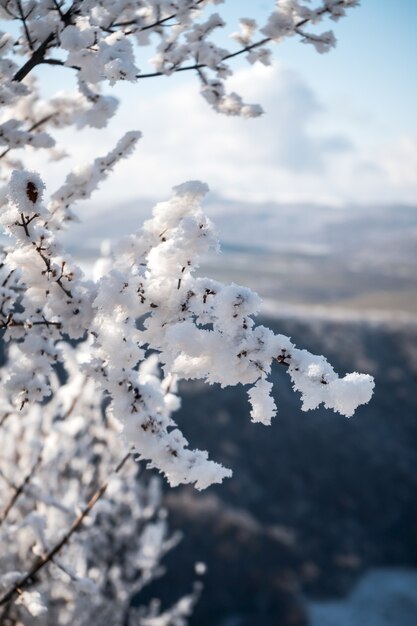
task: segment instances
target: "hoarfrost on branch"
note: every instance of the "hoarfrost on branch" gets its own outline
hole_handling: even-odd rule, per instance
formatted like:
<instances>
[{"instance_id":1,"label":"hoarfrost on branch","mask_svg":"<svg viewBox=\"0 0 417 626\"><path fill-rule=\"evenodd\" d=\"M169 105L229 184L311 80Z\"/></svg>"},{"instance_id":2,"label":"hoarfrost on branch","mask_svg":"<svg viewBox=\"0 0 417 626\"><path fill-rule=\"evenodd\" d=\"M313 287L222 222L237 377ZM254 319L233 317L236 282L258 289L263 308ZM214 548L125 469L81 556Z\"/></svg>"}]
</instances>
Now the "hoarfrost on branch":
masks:
<instances>
[{"instance_id":1,"label":"hoarfrost on branch","mask_svg":"<svg viewBox=\"0 0 417 626\"><path fill-rule=\"evenodd\" d=\"M71 624L75 614L104 611L102 620L121 624L133 594L158 574L160 557L171 545L163 519L158 517L158 500L153 487L137 482L134 457L163 472L171 486L190 482L201 490L230 476L232 472L210 458L205 450L193 450L172 418L179 405L177 380L198 379L223 386L247 384L252 421L269 424L277 411L269 378L273 364L285 367L305 411L322 405L348 417L372 396L373 379L357 372L340 378L324 358L296 348L288 338L254 322L261 303L257 295L246 288L195 276L202 254L219 247L215 231L200 207L208 186L196 180L177 186L169 200L158 204L142 227L115 245L91 281L60 244L60 232L76 219L75 203L88 198L122 158L129 157L142 133L129 131L108 154L70 172L63 185L47 194L41 176L26 169L20 148L49 151L53 159L65 156L53 137L55 128L104 128L117 109L117 99L102 93L103 85L126 81L136 82L186 71L196 74L202 97L219 113L250 118L263 114L260 104L246 103L242 94L228 93L226 85L235 57L245 56L249 63L270 64L272 46L292 36L324 53L336 44L332 31L317 32L317 27L326 17L336 21L359 2L352 0L324 0L315 4L293 0L277 0L265 25L245 16L231 37L234 47L227 49L216 44L216 33L227 26L210 5L223 5L222 0L73 0L0 0L0 38L0 146L1 180L6 183L0 193L1 223L12 242L2 254L0 269L0 323L7 346L7 363L1 370L0 414L2 454L0 476L6 497L0 519L5 572L0 579L0 604L9 612L12 600L39 620L43 620L45 588L28 589L36 574L48 563L59 580L46 604L53 611L53 595L66 599L66 608L56 618L56 624ZM43 64L76 74L78 91L43 100L35 69ZM184 624L196 593L161 614L155 607L136 615L144 624ZM111 561L112 548L124 556L127 579L121 567L112 566L105 581L100 568ZM131 543L132 525L139 531L129 549L111 529L114 518ZM151 72L142 69L142 48L152 44ZM71 580L84 593L72 595L61 581ZM85 601L83 594L99 589L98 602ZM108 588L122 603L105 599ZM84 531L77 543L72 541L83 525ZM103 418L103 398L110 401Z\"/></svg>"}]
</instances>

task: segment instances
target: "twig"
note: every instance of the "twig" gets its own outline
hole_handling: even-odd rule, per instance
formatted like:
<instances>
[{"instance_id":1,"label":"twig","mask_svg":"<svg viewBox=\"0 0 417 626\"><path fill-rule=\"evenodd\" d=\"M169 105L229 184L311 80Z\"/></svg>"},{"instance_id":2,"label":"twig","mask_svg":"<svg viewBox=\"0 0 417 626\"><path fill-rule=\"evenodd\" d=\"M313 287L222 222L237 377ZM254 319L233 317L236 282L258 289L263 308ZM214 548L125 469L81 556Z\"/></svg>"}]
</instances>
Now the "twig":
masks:
<instances>
[{"instance_id":1,"label":"twig","mask_svg":"<svg viewBox=\"0 0 417 626\"><path fill-rule=\"evenodd\" d=\"M32 242L35 247L36 251L44 262L48 276L51 275L55 278L56 274L56 270L52 269L51 264L51 259L43 254L41 245L37 245L31 238L29 233L28 226L32 220L37 218L40 214L35 213L31 218L27 217L21 212L20 214L21 222L16 222L16 224L20 226L24 229L26 237ZM61 275L53 281L58 285L67 296L68 298L72 299L73 297L71 290L67 289L62 283L62 279L64 276L63 271L64 264L61 270Z\"/></svg>"},{"instance_id":2,"label":"twig","mask_svg":"<svg viewBox=\"0 0 417 626\"><path fill-rule=\"evenodd\" d=\"M27 18L30 13L30 11L28 15L24 15L22 5L20 0L17 0L17 5L20 16L20 19L22 23L24 28L25 34L30 50L33 51L34 46L28 29L27 22L26 23Z\"/></svg>"},{"instance_id":3,"label":"twig","mask_svg":"<svg viewBox=\"0 0 417 626\"><path fill-rule=\"evenodd\" d=\"M55 65L63 65L62 61L54 59L45 59L45 55L49 45L55 37L55 33L51 33L38 49L34 51L33 55L15 75L12 80L20 81L37 65L44 63ZM221 59L221 63L251 51L272 41L270 37L266 37L244 47L235 52L228 54ZM313 17L304 18L294 25L294 32L308 39L308 35L302 32L297 31L307 24L313 19L331 12L330 7L324 6L323 8L316 11ZM187 71L194 71L209 67L206 64L196 64L180 67L176 67L172 69L171 73ZM158 27L156 26L162 25L167 21L176 17L176 13L172 15L158 20L152 24L140 28L139 32ZM112 24L106 29L101 29L106 32L113 32L112 28L134 25L137 20L132 20L128 22L121 22ZM137 79L157 77L167 75L163 72L157 72L136 75ZM67 24L71 23L71 7L63 16L63 21ZM344 0L339 0L332 8L344 5ZM204 0L197 0L196 5L203 1ZM75 65L73 69L80 70Z\"/></svg>"},{"instance_id":4,"label":"twig","mask_svg":"<svg viewBox=\"0 0 417 626\"><path fill-rule=\"evenodd\" d=\"M35 67L43 61L49 46L54 40L56 36L55 32L51 32L35 51L34 49L32 56L28 60L16 73L13 77L13 80L20 83ZM65 25L69 25L71 22L72 11L75 5L75 1L72 6L68 9L66 13L62 14L62 20Z\"/></svg>"},{"instance_id":5,"label":"twig","mask_svg":"<svg viewBox=\"0 0 417 626\"><path fill-rule=\"evenodd\" d=\"M85 519L90 513L97 501L103 496L107 489L109 484L109 479L98 488L64 535L47 554L37 560L30 570L15 583L0 599L0 607L13 600L14 596L16 595L30 583L38 572L47 564L53 561L54 558L69 541L74 533L79 529ZM113 473L118 474L127 461L132 456L130 450L123 458L115 468Z\"/></svg>"},{"instance_id":6,"label":"twig","mask_svg":"<svg viewBox=\"0 0 417 626\"><path fill-rule=\"evenodd\" d=\"M165 18L160 19L155 22L144 27L140 28L140 32L158 27L158 26L163 25L168 21L173 19L177 17L177 14L173 14ZM108 28L113 28L129 26L137 24L137 20L131 20L124 22L114 23ZM195 7L205 1L203 0L197 0L195 3Z\"/></svg>"},{"instance_id":7,"label":"twig","mask_svg":"<svg viewBox=\"0 0 417 626\"><path fill-rule=\"evenodd\" d=\"M7 517L10 511L13 507L18 498L24 490L27 485L33 476L40 464L42 459L42 455L40 452L33 466L20 484L15 488L15 492L11 498L0 516L0 527Z\"/></svg>"},{"instance_id":8,"label":"twig","mask_svg":"<svg viewBox=\"0 0 417 626\"><path fill-rule=\"evenodd\" d=\"M46 123L56 115L54 113L46 116L42 118L36 122L30 127L28 128L27 132L31 132L42 126L42 125ZM0 155L0 159L7 155L13 148L9 147L3 151Z\"/></svg>"}]
</instances>

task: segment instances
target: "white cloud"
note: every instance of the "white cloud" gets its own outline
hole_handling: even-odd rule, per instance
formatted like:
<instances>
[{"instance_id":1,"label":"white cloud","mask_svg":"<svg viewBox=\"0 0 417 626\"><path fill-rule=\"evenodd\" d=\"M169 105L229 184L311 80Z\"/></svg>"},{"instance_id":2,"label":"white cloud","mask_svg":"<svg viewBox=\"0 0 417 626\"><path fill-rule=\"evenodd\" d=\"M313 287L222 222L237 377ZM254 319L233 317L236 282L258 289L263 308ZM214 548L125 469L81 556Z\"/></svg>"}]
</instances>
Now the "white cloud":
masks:
<instances>
[{"instance_id":1,"label":"white cloud","mask_svg":"<svg viewBox=\"0 0 417 626\"><path fill-rule=\"evenodd\" d=\"M330 104L324 105L305 80L288 68L275 64L273 68L257 66L238 72L230 82L230 89L242 94L246 101L261 103L267 113L262 118L246 120L221 116L212 111L198 94L197 80L161 80L158 91L149 92L144 82L124 88L124 104L107 133L93 131L76 135L65 132L62 140L70 143L81 161L91 160L111 149L122 133L133 128L142 130L144 135L134 157L120 165L114 175L96 196L96 201L107 204L119 198L124 200L139 197L161 198L167 195L172 186L185 180L198 178L207 182L216 194L237 199L268 201L308 200L343 203L347 201L364 202L394 201L417 202L417 182L415 174L417 162L417 139L405 136L388 145L381 136L380 144L368 145L364 128L354 144L349 137L354 118L347 123ZM49 170L48 177L52 184L69 166L69 161ZM332 131L326 122L332 118Z\"/></svg>"}]
</instances>

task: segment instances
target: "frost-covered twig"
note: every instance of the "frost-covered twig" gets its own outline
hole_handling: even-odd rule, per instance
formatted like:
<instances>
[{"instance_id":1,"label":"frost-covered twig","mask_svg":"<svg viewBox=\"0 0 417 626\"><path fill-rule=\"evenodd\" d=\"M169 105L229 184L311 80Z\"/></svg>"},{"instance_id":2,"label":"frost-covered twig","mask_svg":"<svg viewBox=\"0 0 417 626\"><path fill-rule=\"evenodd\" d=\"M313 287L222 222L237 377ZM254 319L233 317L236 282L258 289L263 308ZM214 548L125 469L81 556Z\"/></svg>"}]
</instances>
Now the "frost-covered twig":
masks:
<instances>
[{"instance_id":1,"label":"frost-covered twig","mask_svg":"<svg viewBox=\"0 0 417 626\"><path fill-rule=\"evenodd\" d=\"M72 210L73 205L78 201L88 199L101 182L106 179L113 169L114 165L123 158L127 158L132 152L141 136L141 133L136 131L130 131L119 140L114 149L105 156L97 158L91 165L77 168L74 172L69 173L64 184L56 191L52 195L48 208L51 215L49 222L53 221L53 225L56 230L62 228L66 221L75 219L75 215Z\"/></svg>"},{"instance_id":2,"label":"frost-covered twig","mask_svg":"<svg viewBox=\"0 0 417 626\"><path fill-rule=\"evenodd\" d=\"M34 578L39 571L46 565L54 560L61 550L69 541L74 533L76 533L97 502L105 493L109 485L109 481L106 481L98 488L81 511L70 527L63 536L45 555L38 557L35 563L32 567L25 575L18 579L10 589L0 597L0 606L7 604L14 596L22 591ZM114 474L118 474L132 454L128 452L114 469Z\"/></svg>"},{"instance_id":3,"label":"frost-covered twig","mask_svg":"<svg viewBox=\"0 0 417 626\"><path fill-rule=\"evenodd\" d=\"M42 458L42 454L40 452L33 465L22 481L18 486L14 487L14 493L0 515L0 527L6 519L9 513L15 504L20 495L22 494L25 488L34 475L37 469L41 462Z\"/></svg>"},{"instance_id":4,"label":"frost-covered twig","mask_svg":"<svg viewBox=\"0 0 417 626\"><path fill-rule=\"evenodd\" d=\"M137 369L149 350L157 351L167 377L174 375L181 379L200 379L223 386L248 384L252 420L269 424L276 411L269 375L274 362L285 364L295 390L301 392L304 411L322 405L347 416L352 415L358 406L369 401L373 388L373 377L355 373L339 378L325 358L296 348L287 336L277 335L263 326L256 326L253 317L259 311L260 299L250 290L238 285L225 285L207 278L196 278L193 274L202 255L218 245L212 226L200 209L200 201L207 191L207 185L194 181L175 188L172 199L155 207L152 217L136 235L129 237L120 243L113 261L114 268L96 284L90 284L79 277L64 298L57 293L47 300L49 318L60 321L60 326L51 328L31 323L29 338L40 337L45 358L42 391L47 396L48 358L61 359L52 342L74 325L73 290L77 290L79 311L76 338L88 333L88 351L83 368L86 374L96 379L112 399L111 407L115 418L123 425L123 435L139 454L166 475L171 485L191 482L201 489L230 475L230 471L209 459L205 451L189 450L187 441L170 416L178 406L176 395L166 393L156 371L149 367ZM53 252L59 248L52 235L43 236L36 223L36 215L47 221L47 211L36 197L36 213L32 214L33 198L27 198L28 184L40 191L43 183L31 175L21 174L12 181L11 202L18 206L26 226L24 237L10 220L15 209L6 214L10 231L22 245L7 256L4 262L16 265L15 255L32 254L32 247L25 242L35 242L35 255L40 237L44 236L41 255L42 261L48 260L47 280L57 282ZM23 371L17 365L19 374L13 392L26 404L33 396L31 381L22 379ZM136 319L144 317L143 330L136 329ZM22 279L30 285L34 279L23 271ZM23 295L22 303L30 310Z\"/></svg>"},{"instance_id":5,"label":"frost-covered twig","mask_svg":"<svg viewBox=\"0 0 417 626\"><path fill-rule=\"evenodd\" d=\"M175 188L172 199L156 206L151 220L116 246L99 281L88 280L60 244L59 232L74 216L74 203L89 197L118 161L130 153L141 133L128 132L106 156L71 171L65 182L47 200L41 176L26 170L22 148L46 151L54 160L64 154L55 146L54 129L104 128L117 109L117 98L102 93L103 85L187 71L197 72L202 96L219 113L253 118L263 113L260 105L246 103L241 95L226 91L235 58L245 55L249 63L270 64L272 45L294 35L324 53L336 43L332 32L317 33L313 27L327 17L337 21L357 0L276 0L264 25L243 17L231 50L217 45L214 34L227 26L219 13L209 13L211 4L221 5L223 0L82 0L8 0L0 3L2 26L12 22L9 34L0 32L0 137L1 181L10 181L6 189L0 189L1 224L13 240L0 261L0 328L5 338L6 364L0 368L0 478L2 485L0 528L0 602L4 608L0 621L31 625L35 616L39 626L99 623L152 626L184 626L198 594L198 589L163 612L157 602L137 611L130 606L133 596L161 573L161 558L178 540L168 534L157 481L137 481L137 463L126 464L125 447L167 476L169 484L192 483L200 490L232 474L210 458L205 450L192 450L171 416L180 405L175 382L181 379L199 379L224 386L247 384L252 420L268 424L277 411L268 378L274 363L286 368L306 410L322 405L349 416L372 396L372 377L355 373L340 378L324 358L296 348L289 338L254 323L261 300L249 289L194 276L202 254L219 245L211 224L199 207L207 186L195 181ZM43 100L34 69L41 65L76 68L77 90ZM153 73L138 68L139 47L154 45ZM106 472L117 465L110 482Z\"/></svg>"}]
</instances>

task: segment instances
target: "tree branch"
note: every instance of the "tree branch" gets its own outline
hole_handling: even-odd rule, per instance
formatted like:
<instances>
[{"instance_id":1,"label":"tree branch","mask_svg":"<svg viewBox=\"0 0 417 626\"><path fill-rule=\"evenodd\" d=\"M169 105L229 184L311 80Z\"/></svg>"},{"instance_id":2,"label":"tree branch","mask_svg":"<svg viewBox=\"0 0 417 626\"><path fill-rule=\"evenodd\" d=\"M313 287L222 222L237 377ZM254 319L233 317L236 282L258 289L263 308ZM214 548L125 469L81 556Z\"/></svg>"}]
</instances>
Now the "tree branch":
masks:
<instances>
[{"instance_id":1,"label":"tree branch","mask_svg":"<svg viewBox=\"0 0 417 626\"><path fill-rule=\"evenodd\" d=\"M20 17L20 21L22 22L24 29L28 45L31 51L33 51L33 44L28 28L27 23L26 21L29 14L25 16L23 10L22 5L20 0L17 0L17 5Z\"/></svg>"},{"instance_id":2,"label":"tree branch","mask_svg":"<svg viewBox=\"0 0 417 626\"><path fill-rule=\"evenodd\" d=\"M14 75L13 80L20 81L37 65L43 63L47 63L53 65L64 65L64 62L56 59L45 59L45 54L49 45L55 37L55 33L51 33L22 68ZM256 42L248 45L235 52L228 54L221 59L222 62L229 60L271 42L271 38L266 37ZM332 12L329 7L325 6L323 8L316 11L314 16L305 18L294 25L294 31L301 36L307 37L306 33L298 33L298 30L307 24L315 18ZM140 32L154 28L176 17L176 13L139 29ZM171 73L186 71L203 69L209 67L204 64L196 64L173 69ZM137 74L136 79L157 77L165 75L170 75L163 72L154 72L145 74ZM112 32L111 28L133 25L137 22L134 20L127 22L122 22L113 24L108 28L103 30L107 32ZM72 7L63 16L63 20L66 24L70 24ZM344 0L341 0L333 6L344 6ZM196 5L200 4L204 0L197 0ZM80 69L74 66L73 69Z\"/></svg>"},{"instance_id":3,"label":"tree branch","mask_svg":"<svg viewBox=\"0 0 417 626\"><path fill-rule=\"evenodd\" d=\"M21 82L31 71L34 67L43 62L46 53L49 46L56 37L56 33L50 33L46 39L42 43L33 53L29 60L17 71L13 78L14 81ZM65 14L60 13L62 20L66 26L71 23L72 11L75 5L75 1Z\"/></svg>"},{"instance_id":4,"label":"tree branch","mask_svg":"<svg viewBox=\"0 0 417 626\"><path fill-rule=\"evenodd\" d=\"M153 23L143 27L139 29L140 32L151 29L156 28L161 25L163 25L168 21L173 19L177 17L176 13L167 17L160 19ZM115 28L135 25L138 22L135 20L130 20L125 22L114 23L108 28ZM204 2L204 0L196 0L194 8L195 8Z\"/></svg>"},{"instance_id":5,"label":"tree branch","mask_svg":"<svg viewBox=\"0 0 417 626\"><path fill-rule=\"evenodd\" d=\"M24 490L26 486L29 482L33 476L41 462L42 458L42 454L40 453L37 458L33 466L20 484L15 488L15 492L9 501L2 513L0 517L0 527L7 517L10 511L13 507L18 498Z\"/></svg>"},{"instance_id":6,"label":"tree branch","mask_svg":"<svg viewBox=\"0 0 417 626\"><path fill-rule=\"evenodd\" d=\"M84 520L90 513L97 501L103 496L107 489L109 484L109 479L98 488L64 535L48 553L38 559L28 573L21 577L0 599L0 607L13 600L16 595L30 583L38 572L47 564L53 561L54 558L69 541L74 533L78 531ZM118 474L130 457L132 453L128 452L114 469L114 474Z\"/></svg>"},{"instance_id":7,"label":"tree branch","mask_svg":"<svg viewBox=\"0 0 417 626\"><path fill-rule=\"evenodd\" d=\"M33 53L29 60L19 69L13 77L13 80L17 82L21 82L32 70L35 67L43 61L45 55L49 45L55 38L55 34L51 33L37 49Z\"/></svg>"},{"instance_id":8,"label":"tree branch","mask_svg":"<svg viewBox=\"0 0 417 626\"><path fill-rule=\"evenodd\" d=\"M37 129L54 117L55 113L52 113L42 118L36 122L30 127L28 128L27 132L32 132L32 131ZM0 155L0 159L7 155L13 148L9 147L3 151Z\"/></svg>"},{"instance_id":9,"label":"tree branch","mask_svg":"<svg viewBox=\"0 0 417 626\"><path fill-rule=\"evenodd\" d=\"M20 214L21 222L16 222L16 225L23 227L25 232L26 237L30 240L35 247L36 252L37 252L44 263L46 268L46 273L52 276L55 280L54 281L71 300L73 298L71 290L67 289L62 283L62 278L64 277L64 273L65 260L61 267L61 274L57 279L56 276L56 271L51 266L51 259L43 254L41 244L37 244L31 239L29 231L28 226L32 220L38 218L39 214L35 213L31 218L26 217L23 213Z\"/></svg>"}]
</instances>

